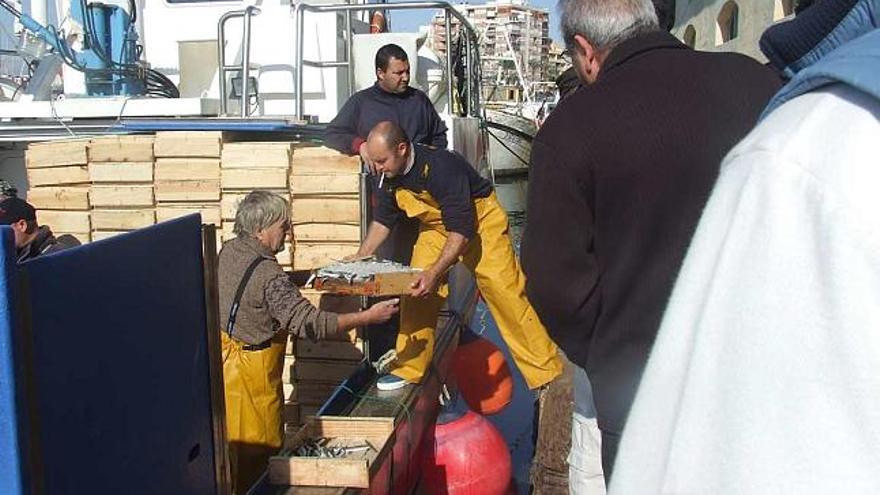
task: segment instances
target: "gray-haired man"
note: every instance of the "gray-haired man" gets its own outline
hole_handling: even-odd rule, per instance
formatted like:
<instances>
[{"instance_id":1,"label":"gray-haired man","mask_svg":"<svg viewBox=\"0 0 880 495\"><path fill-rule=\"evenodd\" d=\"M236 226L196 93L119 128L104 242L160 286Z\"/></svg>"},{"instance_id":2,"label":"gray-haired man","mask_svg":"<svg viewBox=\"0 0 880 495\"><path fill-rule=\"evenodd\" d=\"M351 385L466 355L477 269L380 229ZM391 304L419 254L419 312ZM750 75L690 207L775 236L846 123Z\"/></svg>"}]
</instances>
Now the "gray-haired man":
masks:
<instances>
[{"instance_id":1,"label":"gray-haired man","mask_svg":"<svg viewBox=\"0 0 880 495\"><path fill-rule=\"evenodd\" d=\"M780 83L773 73L750 58L737 54L695 52L661 29L651 0L560 0L561 27L577 73L587 86L570 97L550 115L532 145L527 225L522 253L529 297L552 336L573 362L585 368L592 384L599 428L602 432L603 470L610 476L618 442L674 280L723 156L755 123L761 111Z\"/></svg>"}]
</instances>

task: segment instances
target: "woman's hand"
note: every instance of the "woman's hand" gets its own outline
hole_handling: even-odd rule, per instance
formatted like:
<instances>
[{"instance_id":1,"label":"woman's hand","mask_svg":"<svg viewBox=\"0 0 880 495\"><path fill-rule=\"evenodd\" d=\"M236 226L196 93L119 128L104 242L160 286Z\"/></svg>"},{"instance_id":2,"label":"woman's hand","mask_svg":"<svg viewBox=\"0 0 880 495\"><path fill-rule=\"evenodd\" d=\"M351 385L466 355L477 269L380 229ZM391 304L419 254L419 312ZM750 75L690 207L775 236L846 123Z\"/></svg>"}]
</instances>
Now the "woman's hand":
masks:
<instances>
[{"instance_id":1,"label":"woman's hand","mask_svg":"<svg viewBox=\"0 0 880 495\"><path fill-rule=\"evenodd\" d=\"M386 322L395 314L399 312L399 298L379 302L375 304L367 310L368 316L370 323L382 323Z\"/></svg>"}]
</instances>

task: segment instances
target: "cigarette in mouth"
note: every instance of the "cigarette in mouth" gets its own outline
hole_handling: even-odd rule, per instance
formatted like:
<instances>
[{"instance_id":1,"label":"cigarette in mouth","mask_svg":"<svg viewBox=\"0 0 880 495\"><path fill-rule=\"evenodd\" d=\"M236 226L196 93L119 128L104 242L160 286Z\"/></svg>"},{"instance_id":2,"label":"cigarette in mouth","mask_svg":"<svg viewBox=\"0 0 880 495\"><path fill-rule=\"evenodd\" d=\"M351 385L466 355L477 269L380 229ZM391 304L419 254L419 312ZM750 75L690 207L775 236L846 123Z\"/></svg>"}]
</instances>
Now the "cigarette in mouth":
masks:
<instances>
[{"instance_id":1,"label":"cigarette in mouth","mask_svg":"<svg viewBox=\"0 0 880 495\"><path fill-rule=\"evenodd\" d=\"M378 184L379 189L381 189L384 181L385 176L383 172L380 177L379 186Z\"/></svg>"}]
</instances>

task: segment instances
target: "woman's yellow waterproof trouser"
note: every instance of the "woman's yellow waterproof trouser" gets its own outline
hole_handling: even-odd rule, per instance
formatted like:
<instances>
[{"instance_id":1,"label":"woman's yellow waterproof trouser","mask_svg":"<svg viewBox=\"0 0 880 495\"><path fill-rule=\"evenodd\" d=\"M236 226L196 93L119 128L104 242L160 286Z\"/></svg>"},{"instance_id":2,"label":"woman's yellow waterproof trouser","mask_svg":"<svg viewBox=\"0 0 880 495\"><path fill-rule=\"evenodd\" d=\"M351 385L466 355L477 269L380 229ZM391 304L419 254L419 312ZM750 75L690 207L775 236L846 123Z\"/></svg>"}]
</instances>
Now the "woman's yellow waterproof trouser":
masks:
<instances>
[{"instance_id":1,"label":"woman's yellow waterproof trouser","mask_svg":"<svg viewBox=\"0 0 880 495\"><path fill-rule=\"evenodd\" d=\"M278 335L266 349L251 351L242 350L242 343L230 338L225 331L221 331L221 338L226 415L227 436L229 448L233 493L243 495L267 468L269 456L276 454L282 445L283 432L282 419L283 394L281 381L286 334Z\"/></svg>"},{"instance_id":2,"label":"woman's yellow waterproof trouser","mask_svg":"<svg viewBox=\"0 0 880 495\"><path fill-rule=\"evenodd\" d=\"M469 242L461 261L474 275L478 286L519 369L522 373L529 388L535 389L551 381L562 373L563 367L558 351L525 295L525 278L512 247L508 232L508 218L493 192L489 197L474 199L477 221L477 236ZM437 316L448 293L448 287L444 283L436 293L424 299L402 298L400 328L396 344L398 364L393 373L412 382L420 381L432 359ZM396 203L408 216L420 219L420 232L414 248L411 266L424 269L436 261L449 235L442 223L441 212L437 203L428 192L417 193L401 188L395 192Z\"/></svg>"}]
</instances>

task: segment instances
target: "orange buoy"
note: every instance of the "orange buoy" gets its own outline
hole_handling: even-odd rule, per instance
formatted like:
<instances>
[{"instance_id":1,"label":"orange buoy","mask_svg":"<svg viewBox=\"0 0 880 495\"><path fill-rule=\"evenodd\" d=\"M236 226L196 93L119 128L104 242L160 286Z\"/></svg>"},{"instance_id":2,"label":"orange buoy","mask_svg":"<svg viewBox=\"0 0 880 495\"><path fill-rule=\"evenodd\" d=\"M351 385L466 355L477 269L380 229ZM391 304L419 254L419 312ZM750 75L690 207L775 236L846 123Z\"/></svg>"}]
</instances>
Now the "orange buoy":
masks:
<instances>
[{"instance_id":1,"label":"orange buoy","mask_svg":"<svg viewBox=\"0 0 880 495\"><path fill-rule=\"evenodd\" d=\"M509 367L502 351L490 341L469 330L464 330L461 335L458 347L453 356L453 370L460 393L472 410L482 415L491 415L500 412L511 402L513 393L513 381Z\"/></svg>"},{"instance_id":2,"label":"orange buoy","mask_svg":"<svg viewBox=\"0 0 880 495\"><path fill-rule=\"evenodd\" d=\"M442 412L433 428L429 430L422 455L422 477L420 485L428 495L504 495L509 493L512 472L511 459L507 444L501 434L486 418L467 409L463 401L456 398Z\"/></svg>"}]
</instances>

